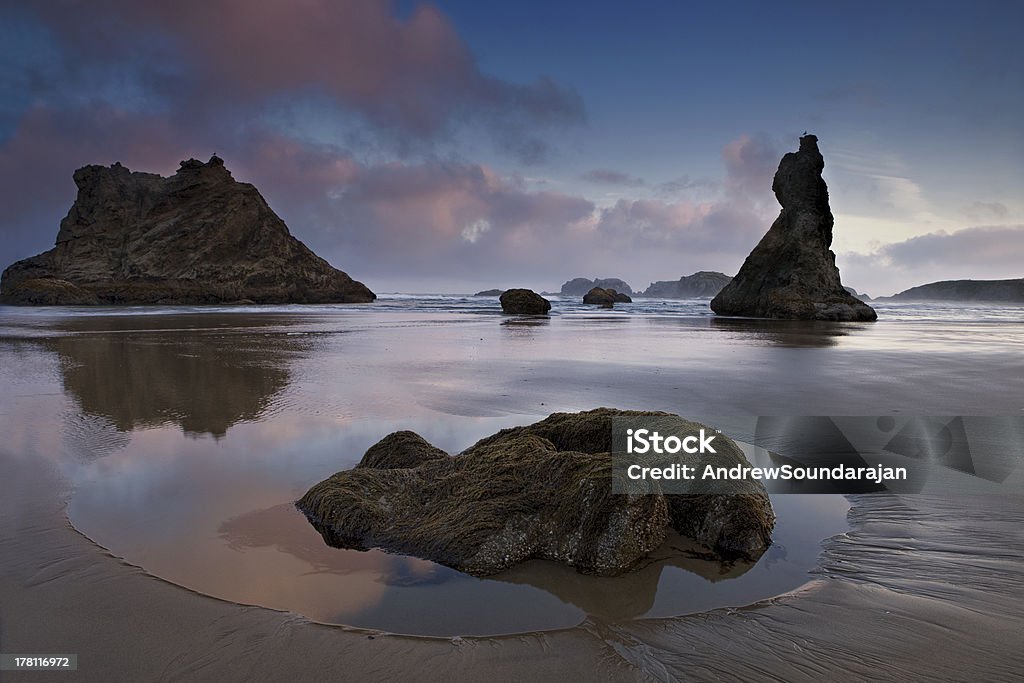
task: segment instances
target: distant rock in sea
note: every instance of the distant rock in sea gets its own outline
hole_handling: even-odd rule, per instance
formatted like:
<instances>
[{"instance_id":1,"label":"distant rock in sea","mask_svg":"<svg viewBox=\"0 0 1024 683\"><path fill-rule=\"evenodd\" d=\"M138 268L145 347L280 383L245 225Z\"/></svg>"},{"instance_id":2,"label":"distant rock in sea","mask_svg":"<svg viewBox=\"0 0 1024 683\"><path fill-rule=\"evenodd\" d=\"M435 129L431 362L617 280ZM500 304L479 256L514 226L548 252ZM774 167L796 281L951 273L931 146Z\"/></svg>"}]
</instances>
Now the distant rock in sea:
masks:
<instances>
[{"instance_id":1,"label":"distant rock in sea","mask_svg":"<svg viewBox=\"0 0 1024 683\"><path fill-rule=\"evenodd\" d=\"M858 291L853 288L848 286L844 286L844 288L848 293L864 302L868 302L872 300L870 296L865 293L856 292Z\"/></svg>"},{"instance_id":2,"label":"distant rock in sea","mask_svg":"<svg viewBox=\"0 0 1024 683\"><path fill-rule=\"evenodd\" d=\"M506 290L500 289L489 289L487 290L483 290L476 293L472 296L499 296Z\"/></svg>"},{"instance_id":3,"label":"distant rock in sea","mask_svg":"<svg viewBox=\"0 0 1024 683\"><path fill-rule=\"evenodd\" d=\"M941 281L914 287L889 297L879 297L875 301L939 301L962 302L1024 303L1024 278L1020 279L994 280L963 280Z\"/></svg>"},{"instance_id":4,"label":"distant rock in sea","mask_svg":"<svg viewBox=\"0 0 1024 683\"><path fill-rule=\"evenodd\" d=\"M624 293L619 292L614 289L607 289L598 287L594 287L583 296L582 302L585 304L598 305L610 308L616 303L632 303L631 297Z\"/></svg>"},{"instance_id":5,"label":"distant rock in sea","mask_svg":"<svg viewBox=\"0 0 1024 683\"><path fill-rule=\"evenodd\" d=\"M848 321L873 321L878 317L871 307L848 293L842 285L834 254L830 249L834 219L829 206L827 186L821 175L825 164L814 135L804 135L800 140L800 151L784 154L774 178L772 189L783 209L769 230L749 255L735 277L711 302L711 308L717 315L788 319Z\"/></svg>"},{"instance_id":6,"label":"distant rock in sea","mask_svg":"<svg viewBox=\"0 0 1024 683\"><path fill-rule=\"evenodd\" d=\"M617 278L597 278L592 280L584 278L575 278L563 284L559 293L560 296L575 297L582 296L595 287L606 289L610 288L628 295L632 295L633 291L629 284L622 280Z\"/></svg>"},{"instance_id":7,"label":"distant rock in sea","mask_svg":"<svg viewBox=\"0 0 1024 683\"><path fill-rule=\"evenodd\" d=\"M722 559L757 558L770 543L775 517L768 495L759 481L744 482L733 494L613 494L612 419L625 416L653 416L670 422L673 435L696 434L703 426L666 413L645 413L601 408L583 413L556 413L532 425L503 430L482 440L457 456L449 456L412 432L393 433L371 448L354 469L341 471L313 486L296 504L330 546L360 549L378 548L431 560L477 576L491 575L533 558L562 562L585 574L617 575L642 566L644 559L662 544L670 528L705 546L709 555ZM718 434L716 455L692 457L712 458L715 466L750 465L740 448L728 438Z\"/></svg>"},{"instance_id":8,"label":"distant rock in sea","mask_svg":"<svg viewBox=\"0 0 1024 683\"><path fill-rule=\"evenodd\" d=\"M700 271L691 275L682 277L677 281L655 281L644 291L635 295L641 297L679 299L698 298L711 298L717 295L733 278L717 271Z\"/></svg>"},{"instance_id":9,"label":"distant rock in sea","mask_svg":"<svg viewBox=\"0 0 1024 683\"><path fill-rule=\"evenodd\" d=\"M220 158L213 156L207 164L190 158L170 177L132 171L117 163L109 167L88 165L73 173L79 196L61 223L54 249L16 263L5 270L0 281L0 298L4 303L34 305L131 304L200 304L233 303L245 300L262 304L307 303L361 303L375 300L374 293L320 257L294 237L253 185L235 181Z\"/></svg>"},{"instance_id":10,"label":"distant rock in sea","mask_svg":"<svg viewBox=\"0 0 1024 683\"><path fill-rule=\"evenodd\" d=\"M508 314L525 315L546 315L551 307L551 303L530 289L517 288L507 290L500 295L500 301L503 311Z\"/></svg>"}]
</instances>

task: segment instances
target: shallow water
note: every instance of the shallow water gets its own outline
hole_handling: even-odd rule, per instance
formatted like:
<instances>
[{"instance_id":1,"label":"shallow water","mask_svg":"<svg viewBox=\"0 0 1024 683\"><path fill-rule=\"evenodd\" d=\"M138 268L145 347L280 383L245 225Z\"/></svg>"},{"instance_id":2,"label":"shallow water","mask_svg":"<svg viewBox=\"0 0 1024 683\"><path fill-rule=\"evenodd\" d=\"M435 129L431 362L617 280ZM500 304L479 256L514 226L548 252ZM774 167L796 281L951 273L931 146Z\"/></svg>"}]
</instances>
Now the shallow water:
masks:
<instances>
[{"instance_id":1,"label":"shallow water","mask_svg":"<svg viewBox=\"0 0 1024 683\"><path fill-rule=\"evenodd\" d=\"M847 502L840 496L778 496L773 502L779 519L773 545L759 561L726 564L699 558L705 549L675 536L640 569L615 579L584 576L554 562L532 561L492 577L476 578L428 561L371 550L367 552L329 548L293 504L305 487L322 477L324 467L351 468L372 438L409 426L430 438L435 430L426 422L371 420L329 428L313 438L299 431L282 435L274 419L235 426L226 437L186 436L172 426L134 432L122 449L82 468L68 509L72 523L94 541L152 573L194 590L229 600L296 612L318 621L420 635L485 635L572 627L590 616L613 620L685 614L723 606L741 606L795 588L808 580L825 538L846 531ZM506 424L508 420L453 418L441 433L458 433L464 446Z\"/></svg>"},{"instance_id":2,"label":"shallow water","mask_svg":"<svg viewBox=\"0 0 1024 683\"><path fill-rule=\"evenodd\" d=\"M822 539L844 529L845 502L827 497L779 497L777 543L753 568L662 561L622 580L581 577L570 570L535 561L491 580L474 579L418 559L329 549L289 504L314 482L354 463L368 446L393 429L413 429L451 453L502 427L530 422L554 411L604 406L666 410L687 415L814 414L880 414L918 407L922 414L1020 414L1024 327L1015 308L892 306L876 324L815 324L709 318L705 302L647 302L606 312L557 301L551 319L502 317L494 300L445 297L385 297L373 306L331 307L72 309L0 309L0 378L6 391L0 424L11 452L53 458L74 488L68 508L75 525L111 551L163 577L220 597L300 612L315 619L414 633L492 633L572 626L588 614L613 620L686 613L723 605L740 605L799 586L810 574Z\"/></svg>"}]
</instances>

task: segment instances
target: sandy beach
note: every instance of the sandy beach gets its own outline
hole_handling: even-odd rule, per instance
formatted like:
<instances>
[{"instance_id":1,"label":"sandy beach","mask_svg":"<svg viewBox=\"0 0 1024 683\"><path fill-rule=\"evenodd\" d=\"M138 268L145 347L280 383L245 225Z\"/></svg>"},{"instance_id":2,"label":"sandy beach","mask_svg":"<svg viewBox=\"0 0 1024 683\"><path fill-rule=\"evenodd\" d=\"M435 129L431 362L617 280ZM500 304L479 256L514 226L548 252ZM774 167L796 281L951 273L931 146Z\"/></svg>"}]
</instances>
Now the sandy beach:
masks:
<instances>
[{"instance_id":1,"label":"sandy beach","mask_svg":"<svg viewBox=\"0 0 1024 683\"><path fill-rule=\"evenodd\" d=\"M872 325L801 326L734 323L654 314L596 315L566 310L546 321L502 317L486 310L423 310L427 304L395 304L391 308L240 313L177 311L129 315L32 314L4 312L2 342L4 399L0 520L0 644L4 652L74 652L82 680L278 680L285 677L468 680L575 679L620 680L749 679L819 680L842 672L845 679L1008 680L1024 662L1016 647L1024 620L1023 499L1015 496L850 495L847 531L825 539L803 585L755 603L674 617L619 619L590 613L573 627L493 637L415 637L315 623L302 614L222 601L155 577L141 567L147 558L121 557L88 539L71 522L118 527L91 509L131 510L124 498L184 496L196 516L224 514L217 499L197 483L197 492L178 493L173 473L193 448L210 459L209 481L219 468L234 476L228 443L250 451L253 471L283 480L278 489L254 486L244 504L257 511L349 464L393 422L406 424L454 451L497 426L524 424L550 412L608 405L702 415L1000 414L1019 403L1021 326L998 312L968 324L926 316ZM161 542L174 542L176 518L159 524L143 516ZM4 680L61 680L60 673L5 674ZM962 345L939 346L956 326Z\"/></svg>"}]
</instances>

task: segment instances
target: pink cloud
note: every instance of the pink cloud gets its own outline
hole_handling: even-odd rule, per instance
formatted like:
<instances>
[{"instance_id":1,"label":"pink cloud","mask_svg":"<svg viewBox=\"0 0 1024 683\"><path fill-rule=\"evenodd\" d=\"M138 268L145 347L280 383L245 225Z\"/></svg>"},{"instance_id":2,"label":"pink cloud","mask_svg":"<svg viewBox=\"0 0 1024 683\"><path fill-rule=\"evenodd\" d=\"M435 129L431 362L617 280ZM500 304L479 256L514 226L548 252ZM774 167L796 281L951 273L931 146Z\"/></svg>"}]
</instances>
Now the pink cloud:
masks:
<instances>
[{"instance_id":1,"label":"pink cloud","mask_svg":"<svg viewBox=\"0 0 1024 683\"><path fill-rule=\"evenodd\" d=\"M745 134L725 145L722 152L722 158L726 168L726 191L731 194L733 199L737 197L760 200L771 195L772 180L777 169L781 155L778 149L765 134L747 135Z\"/></svg>"},{"instance_id":2,"label":"pink cloud","mask_svg":"<svg viewBox=\"0 0 1024 683\"><path fill-rule=\"evenodd\" d=\"M166 119L96 107L74 116L37 108L24 117L15 134L0 146L0 205L4 206L8 261L35 253L51 245L59 222L74 198L71 172L85 163L122 163L135 170L171 173L180 159L220 153L237 180L254 183L297 236L338 266L363 279L419 278L495 279L507 285L528 277L557 280L596 269L625 276L624 262L644 265L640 280L673 278L703 268L734 269L766 229L771 219L732 194L715 201L695 202L645 198L623 199L608 208L598 208L586 198L558 192L533 190L523 179L480 164L435 160L368 164L336 146L301 141L268 129L250 129L245 137L230 137L218 148L185 135L183 129ZM728 166L727 181L746 174L743 144L733 143L725 151L736 161ZM192 146L178 144L180 139L193 139ZM37 207L46 207L44 214L32 214Z\"/></svg>"},{"instance_id":3,"label":"pink cloud","mask_svg":"<svg viewBox=\"0 0 1024 683\"><path fill-rule=\"evenodd\" d=\"M398 15L392 3L372 0L186 0L174 3L141 3L124 0L98 0L87 5L79 2L44 3L32 8L59 35L66 50L69 72L79 72L84 64L125 71L125 64L144 72L139 80L167 98L178 114L197 120L218 113L234 116L239 104L293 101L308 95L325 95L343 108L360 113L373 124L419 138L430 138L446 130L452 121L481 122L507 147L537 154L542 144L530 127L540 124L573 124L583 119L583 105L578 93L542 76L527 84L509 82L484 73L448 18L433 4L418 4L406 18Z\"/></svg>"}]
</instances>

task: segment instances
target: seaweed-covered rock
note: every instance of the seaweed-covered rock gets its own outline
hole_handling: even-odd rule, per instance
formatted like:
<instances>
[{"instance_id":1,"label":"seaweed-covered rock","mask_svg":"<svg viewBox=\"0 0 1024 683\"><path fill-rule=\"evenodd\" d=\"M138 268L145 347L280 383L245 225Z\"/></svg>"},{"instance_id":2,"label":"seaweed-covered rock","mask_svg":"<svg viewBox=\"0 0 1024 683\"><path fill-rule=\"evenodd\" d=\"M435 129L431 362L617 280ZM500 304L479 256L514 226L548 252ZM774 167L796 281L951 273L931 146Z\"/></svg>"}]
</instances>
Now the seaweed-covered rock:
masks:
<instances>
[{"instance_id":1,"label":"seaweed-covered rock","mask_svg":"<svg viewBox=\"0 0 1024 683\"><path fill-rule=\"evenodd\" d=\"M398 431L387 436L366 451L357 468L390 469L412 468L429 461L444 459L450 457L446 452L434 446L417 434L411 431Z\"/></svg>"},{"instance_id":2,"label":"seaweed-covered rock","mask_svg":"<svg viewBox=\"0 0 1024 683\"><path fill-rule=\"evenodd\" d=\"M761 485L747 483L748 491L739 495L613 494L612 419L618 416L664 416L691 430L701 426L668 414L602 409L580 413L557 413L533 425L503 430L478 442L458 456L449 456L410 431L393 433L371 448L353 470L342 471L312 487L296 504L330 545L360 549L375 547L432 560L475 575L494 574L530 558L557 560L588 574L615 575L629 570L663 543L669 526L727 557L756 556L769 544L775 516ZM747 462L736 446L722 436L721 462Z\"/></svg>"},{"instance_id":3,"label":"seaweed-covered rock","mask_svg":"<svg viewBox=\"0 0 1024 683\"><path fill-rule=\"evenodd\" d=\"M704 493L665 495L669 510L671 526L680 534L696 540L724 558L742 557L756 557L770 544L775 518L768 495L760 481L737 481L718 484L717 490L729 489L729 493L714 494ZM665 412L619 410L607 408L576 413L555 413L543 420L531 425L506 429L482 440L465 452L469 453L481 448L500 449L502 443L528 434L551 441L558 450L582 452L605 458L612 450L613 419L632 417L658 418L664 433L695 434L704 426ZM729 467L736 464L750 465L743 453L735 443L723 435L718 435L715 442L717 453L688 456L682 453L670 456L672 460L685 464Z\"/></svg>"},{"instance_id":4,"label":"seaweed-covered rock","mask_svg":"<svg viewBox=\"0 0 1024 683\"><path fill-rule=\"evenodd\" d=\"M314 486L297 504L330 545L361 549L375 547L425 558L476 575L491 575L533 557L568 563L582 573L613 575L627 571L664 541L669 514L663 497L639 495L616 495L611 492L611 461L576 452L558 452L547 439L525 435L503 442L500 448L483 448L457 456L426 460L414 468L380 469L369 466L365 459L355 469L338 473ZM421 445L409 444L418 454Z\"/></svg>"},{"instance_id":5,"label":"seaweed-covered rock","mask_svg":"<svg viewBox=\"0 0 1024 683\"><path fill-rule=\"evenodd\" d=\"M530 289L517 288L507 290L501 294L499 298L503 311L508 314L527 315L546 315L551 307L550 302Z\"/></svg>"},{"instance_id":6,"label":"seaweed-covered rock","mask_svg":"<svg viewBox=\"0 0 1024 683\"><path fill-rule=\"evenodd\" d=\"M846 321L873 321L878 317L872 308L846 291L842 285L834 254L830 248L833 238L834 217L830 210L827 187L822 175L824 161L814 135L803 135L798 151L785 154L774 177L772 188L782 208L780 214L765 235L750 253L737 274L711 301L711 309L719 315L788 319Z\"/></svg>"}]
</instances>

